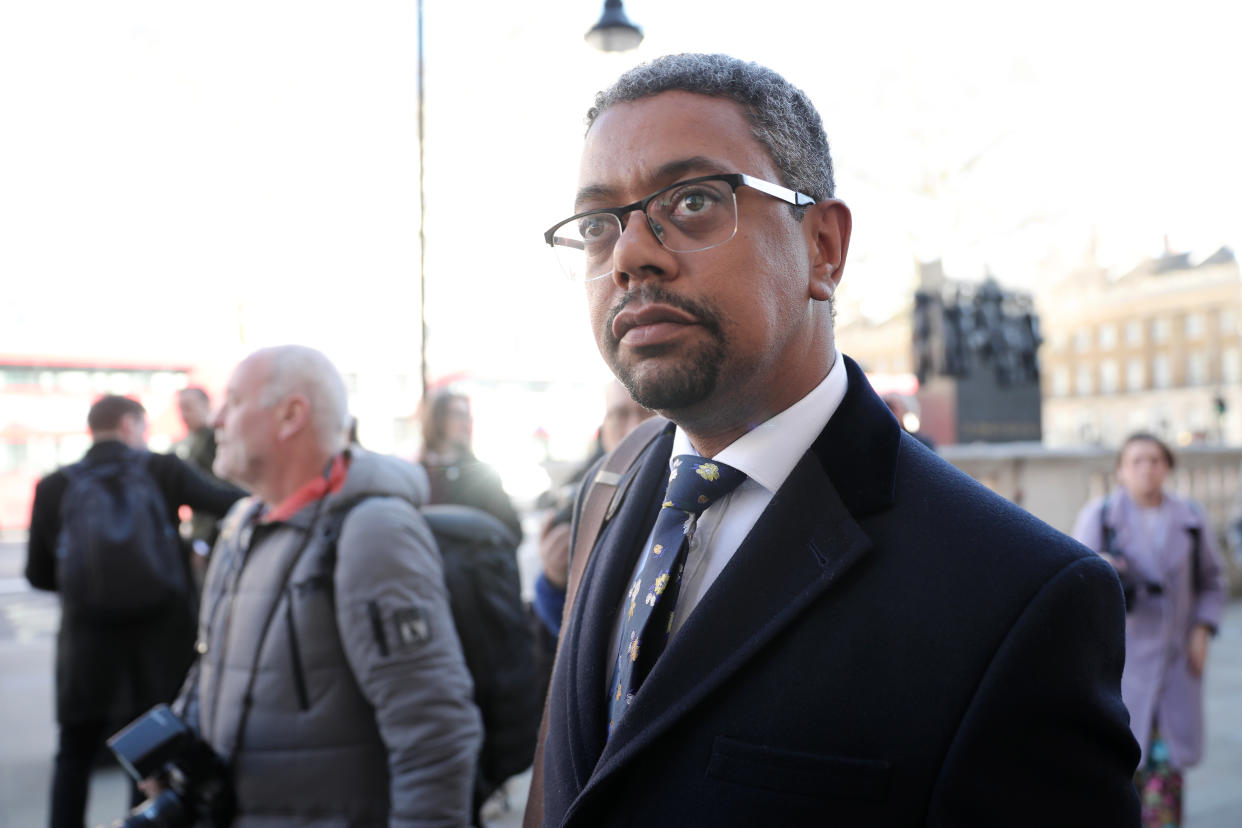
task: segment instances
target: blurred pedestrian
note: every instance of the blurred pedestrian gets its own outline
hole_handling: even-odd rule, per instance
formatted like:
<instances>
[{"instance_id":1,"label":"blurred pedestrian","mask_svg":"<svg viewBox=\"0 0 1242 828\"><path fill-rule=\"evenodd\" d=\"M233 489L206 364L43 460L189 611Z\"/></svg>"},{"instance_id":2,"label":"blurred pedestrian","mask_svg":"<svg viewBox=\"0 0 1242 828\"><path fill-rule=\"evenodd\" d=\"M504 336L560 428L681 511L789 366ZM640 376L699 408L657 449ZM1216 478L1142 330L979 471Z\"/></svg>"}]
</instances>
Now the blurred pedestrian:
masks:
<instances>
[{"instance_id":1,"label":"blurred pedestrian","mask_svg":"<svg viewBox=\"0 0 1242 828\"><path fill-rule=\"evenodd\" d=\"M177 704L185 720L231 768L239 813L233 828L281 828L310 825L459 826L468 824L480 736L479 713L472 701L472 684L451 615L441 559L420 508L426 497L426 479L418 466L346 445L346 388L338 371L321 352L298 345L259 350L237 365L214 423L219 441L215 472L253 492L226 517L207 575L200 618L200 658Z\"/></svg>"},{"instance_id":2,"label":"blurred pedestrian","mask_svg":"<svg viewBox=\"0 0 1242 828\"><path fill-rule=\"evenodd\" d=\"M44 477L36 487L28 543L26 577L35 589L60 592L62 609L56 656L56 717L60 726L51 797L50 823L53 828L81 828L85 817L91 767L114 725L128 721L157 703L172 701L193 657L195 607L190 574L176 530L179 506L186 505L207 515L223 515L242 492L203 476L179 457L146 451L146 410L137 400L110 394L95 401L87 417L93 444L81 461Z\"/></svg>"},{"instance_id":3,"label":"blurred pedestrian","mask_svg":"<svg viewBox=\"0 0 1242 828\"><path fill-rule=\"evenodd\" d=\"M1234 503L1226 527L1226 540L1228 548L1233 557L1235 568L1242 567L1242 486L1236 491Z\"/></svg>"},{"instance_id":4,"label":"blurred pedestrian","mask_svg":"<svg viewBox=\"0 0 1242 828\"><path fill-rule=\"evenodd\" d=\"M204 389L198 386L190 386L180 390L177 395L178 408L182 421L186 428L186 436L175 445L176 454L202 471L211 474L216 452L216 443L213 430L210 424L211 413L210 398Z\"/></svg>"},{"instance_id":5,"label":"blurred pedestrian","mask_svg":"<svg viewBox=\"0 0 1242 828\"><path fill-rule=\"evenodd\" d=\"M1212 527L1199 504L1166 491L1164 486L1176 459L1167 445L1153 434L1141 432L1130 435L1121 446L1116 465L1117 488L1084 506L1078 517L1073 536L1111 562L1121 576L1127 602L1125 667L1122 678L1122 696L1130 712L1130 725L1143 753L1134 782L1140 794L1143 825L1158 828L1182 825L1183 771L1199 762L1203 749L1202 685L1210 637L1215 635L1225 600L1224 574Z\"/></svg>"},{"instance_id":6,"label":"blurred pedestrian","mask_svg":"<svg viewBox=\"0 0 1242 828\"><path fill-rule=\"evenodd\" d=\"M473 418L469 396L450 390L442 390L434 395L423 411L423 447L420 459L430 480L430 504L462 504L480 509L496 517L511 530L515 547L520 544L522 533L521 521L498 475L492 467L480 461L473 453Z\"/></svg>"},{"instance_id":7,"label":"blurred pedestrian","mask_svg":"<svg viewBox=\"0 0 1242 828\"><path fill-rule=\"evenodd\" d=\"M215 480L212 469L216 453L216 443L213 429L210 424L211 412L210 398L204 389L198 386L190 386L179 391L177 396L179 413L186 428L186 436L175 444L174 449L177 456L194 466L199 471ZM200 588L210 552L218 533L216 517L201 510L193 510L189 529L190 559L196 581L196 588Z\"/></svg>"}]
</instances>

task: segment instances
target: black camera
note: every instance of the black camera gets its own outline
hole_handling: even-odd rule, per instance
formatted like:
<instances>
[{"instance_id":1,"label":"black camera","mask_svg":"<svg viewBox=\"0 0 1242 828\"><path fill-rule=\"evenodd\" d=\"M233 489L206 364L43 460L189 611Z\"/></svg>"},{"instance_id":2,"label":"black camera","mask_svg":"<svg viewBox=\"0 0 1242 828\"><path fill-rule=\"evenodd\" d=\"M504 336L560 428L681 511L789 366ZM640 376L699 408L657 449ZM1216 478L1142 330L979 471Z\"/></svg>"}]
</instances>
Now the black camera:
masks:
<instances>
[{"instance_id":1,"label":"black camera","mask_svg":"<svg viewBox=\"0 0 1242 828\"><path fill-rule=\"evenodd\" d=\"M220 757L165 705L161 703L111 737L107 743L121 765L136 782L156 777L165 787L163 791L135 808L125 820L114 824L122 828L197 828L203 826L226 828L235 817L235 801L228 768Z\"/></svg>"}]
</instances>

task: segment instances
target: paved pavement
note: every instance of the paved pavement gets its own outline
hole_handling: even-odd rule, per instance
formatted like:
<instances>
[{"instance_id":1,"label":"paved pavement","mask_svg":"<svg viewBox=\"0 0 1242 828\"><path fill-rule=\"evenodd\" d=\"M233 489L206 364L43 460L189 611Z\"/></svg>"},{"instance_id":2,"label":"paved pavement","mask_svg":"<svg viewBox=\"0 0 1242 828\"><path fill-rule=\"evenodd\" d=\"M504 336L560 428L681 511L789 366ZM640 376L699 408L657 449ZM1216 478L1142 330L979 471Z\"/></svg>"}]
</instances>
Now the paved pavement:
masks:
<instances>
[{"instance_id":1,"label":"paved pavement","mask_svg":"<svg viewBox=\"0 0 1242 828\"><path fill-rule=\"evenodd\" d=\"M53 683L52 679L54 639L59 613L55 596L29 591L21 575L25 553L19 545L0 543L0 828L40 828L46 824L46 804L55 739ZM1229 609L1220 637L1214 642L1207 683L1208 744L1204 763L1190 772L1187 782L1187 828L1238 828L1242 823L1242 602L1235 602ZM89 826L107 825L123 814L128 801L122 772L112 769L97 772L92 785ZM496 797L485 811L488 828L517 828L525 802L528 774L509 781L505 795Z\"/></svg>"}]
</instances>

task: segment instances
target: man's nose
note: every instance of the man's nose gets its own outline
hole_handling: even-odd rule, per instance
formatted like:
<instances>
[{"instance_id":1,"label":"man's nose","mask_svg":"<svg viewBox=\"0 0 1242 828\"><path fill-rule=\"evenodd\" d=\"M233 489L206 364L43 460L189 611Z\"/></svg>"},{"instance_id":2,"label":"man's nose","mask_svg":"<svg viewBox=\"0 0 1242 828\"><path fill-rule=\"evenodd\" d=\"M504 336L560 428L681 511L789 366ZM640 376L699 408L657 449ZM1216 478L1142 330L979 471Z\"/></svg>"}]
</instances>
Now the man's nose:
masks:
<instances>
[{"instance_id":1,"label":"man's nose","mask_svg":"<svg viewBox=\"0 0 1242 828\"><path fill-rule=\"evenodd\" d=\"M613 279L621 287L627 287L631 280L637 278L669 278L676 273L677 260L659 241L645 213L635 209L623 218L624 227L613 250Z\"/></svg>"}]
</instances>

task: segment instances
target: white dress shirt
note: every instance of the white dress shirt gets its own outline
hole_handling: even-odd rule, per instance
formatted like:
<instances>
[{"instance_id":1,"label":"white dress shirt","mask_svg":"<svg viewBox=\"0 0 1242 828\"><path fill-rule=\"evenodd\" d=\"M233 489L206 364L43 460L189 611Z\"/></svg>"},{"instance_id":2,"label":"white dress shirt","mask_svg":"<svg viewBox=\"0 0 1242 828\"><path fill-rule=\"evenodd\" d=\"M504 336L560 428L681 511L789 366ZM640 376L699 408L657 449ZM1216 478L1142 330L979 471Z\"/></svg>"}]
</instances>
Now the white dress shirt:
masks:
<instances>
[{"instance_id":1,"label":"white dress shirt","mask_svg":"<svg viewBox=\"0 0 1242 828\"><path fill-rule=\"evenodd\" d=\"M842 360L838 354L828 375L811 391L796 403L740 437L713 458L745 473L748 477L734 491L712 505L698 518L696 531L690 543L670 635L676 634L730 560L797 463L819 435L839 405L847 390L847 376ZM684 432L679 426L675 432L670 460L680 454L699 455ZM620 632L620 607L612 636L616 642ZM638 575L646 554L640 557L630 580ZM644 548L650 548L652 540L649 534Z\"/></svg>"}]
</instances>

